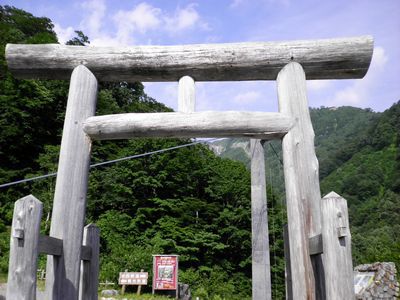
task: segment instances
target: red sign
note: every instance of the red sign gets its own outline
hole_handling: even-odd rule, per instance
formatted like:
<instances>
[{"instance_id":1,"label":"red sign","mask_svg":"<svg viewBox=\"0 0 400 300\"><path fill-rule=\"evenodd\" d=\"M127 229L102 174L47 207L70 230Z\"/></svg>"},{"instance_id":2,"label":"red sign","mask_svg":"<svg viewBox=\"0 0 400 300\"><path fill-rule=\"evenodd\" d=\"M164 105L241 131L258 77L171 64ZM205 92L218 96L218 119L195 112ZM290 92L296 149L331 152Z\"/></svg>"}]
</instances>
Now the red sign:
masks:
<instances>
[{"instance_id":1,"label":"red sign","mask_svg":"<svg viewBox=\"0 0 400 300\"><path fill-rule=\"evenodd\" d=\"M153 255L153 290L177 290L178 276L178 255Z\"/></svg>"}]
</instances>

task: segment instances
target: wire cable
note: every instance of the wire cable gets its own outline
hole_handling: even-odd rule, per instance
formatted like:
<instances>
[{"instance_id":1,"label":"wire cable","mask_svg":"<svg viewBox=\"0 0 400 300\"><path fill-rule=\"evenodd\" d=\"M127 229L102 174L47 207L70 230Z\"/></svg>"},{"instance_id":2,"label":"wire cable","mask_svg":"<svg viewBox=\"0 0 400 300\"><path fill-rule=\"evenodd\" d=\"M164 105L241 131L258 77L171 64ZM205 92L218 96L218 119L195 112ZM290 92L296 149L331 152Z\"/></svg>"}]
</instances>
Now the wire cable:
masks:
<instances>
[{"instance_id":1,"label":"wire cable","mask_svg":"<svg viewBox=\"0 0 400 300\"><path fill-rule=\"evenodd\" d=\"M224 138L217 138L209 140L201 140L186 144L171 147L153 151L144 153L107 161L93 164L88 167L93 168L106 165L123 161L142 157L174 150L195 145L200 144L211 143L216 141L226 139ZM58 172L53 172L55 173L51 173L39 176L28 178L7 183L1 184L0 187L1 188L7 187L40 179L56 176Z\"/></svg>"},{"instance_id":2,"label":"wire cable","mask_svg":"<svg viewBox=\"0 0 400 300\"><path fill-rule=\"evenodd\" d=\"M282 166L283 166L283 163L280 157L277 152L273 146L271 142L269 144L271 148L275 154L279 161Z\"/></svg>"}]
</instances>

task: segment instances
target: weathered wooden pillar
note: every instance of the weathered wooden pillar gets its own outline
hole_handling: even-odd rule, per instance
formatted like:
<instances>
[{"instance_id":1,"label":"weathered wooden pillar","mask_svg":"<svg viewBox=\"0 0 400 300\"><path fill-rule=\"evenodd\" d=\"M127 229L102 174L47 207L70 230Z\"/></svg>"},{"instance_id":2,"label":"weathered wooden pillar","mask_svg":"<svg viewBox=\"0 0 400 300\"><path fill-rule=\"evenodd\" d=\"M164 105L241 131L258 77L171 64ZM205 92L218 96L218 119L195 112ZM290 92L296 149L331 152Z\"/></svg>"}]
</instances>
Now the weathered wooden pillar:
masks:
<instances>
[{"instance_id":1,"label":"weathered wooden pillar","mask_svg":"<svg viewBox=\"0 0 400 300\"><path fill-rule=\"evenodd\" d=\"M329 194L322 198L321 209L322 207L322 233L324 244L324 250L323 257L326 294L326 299L330 300L341 299L355 299L354 285L353 281L354 277L353 272L351 248L351 238L348 215L347 202L344 198L334 192L330 192Z\"/></svg>"},{"instance_id":2,"label":"weathered wooden pillar","mask_svg":"<svg viewBox=\"0 0 400 300\"><path fill-rule=\"evenodd\" d=\"M42 203L31 194L15 202L11 231L10 246L9 268L7 286L6 299L36 299L36 293L37 261L39 252L38 248L40 231L40 224L42 212Z\"/></svg>"},{"instance_id":3,"label":"weathered wooden pillar","mask_svg":"<svg viewBox=\"0 0 400 300\"><path fill-rule=\"evenodd\" d=\"M283 228L284 251L285 263L285 291L286 299L295 299L293 298L292 285L291 267L290 254L290 246L288 232L288 226L286 223Z\"/></svg>"},{"instance_id":4,"label":"weathered wooden pillar","mask_svg":"<svg viewBox=\"0 0 400 300\"><path fill-rule=\"evenodd\" d=\"M181 112L186 113L190 113L195 111L195 81L189 76L184 76L179 80L178 91L178 111Z\"/></svg>"},{"instance_id":5,"label":"weathered wooden pillar","mask_svg":"<svg viewBox=\"0 0 400 300\"><path fill-rule=\"evenodd\" d=\"M292 279L292 292L296 300L316 299L317 288L319 284L316 285L309 246L309 238L321 235L321 212L320 203L321 199L319 185L319 168L314 147L314 133L310 117L306 91L306 78L302 67L299 63L291 62L278 73L277 82L280 113L290 116L295 120L295 124L285 136L282 142L288 221L288 230L290 249L290 272ZM313 258L320 262L320 255L314 252Z\"/></svg>"},{"instance_id":6,"label":"weathered wooden pillar","mask_svg":"<svg viewBox=\"0 0 400 300\"><path fill-rule=\"evenodd\" d=\"M91 253L90 260L82 260L81 265L81 272L80 285L79 300L98 300L98 288L99 266L99 258L100 236L100 230L95 224L89 224L84 227L83 245L90 247Z\"/></svg>"},{"instance_id":7,"label":"weathered wooden pillar","mask_svg":"<svg viewBox=\"0 0 400 300\"><path fill-rule=\"evenodd\" d=\"M95 114L97 94L97 81L94 75L84 65L80 65L72 72L62 139L55 192L50 235L63 240L63 253L61 257L48 256L47 262L46 291L47 299L64 299L73 300L78 299L81 258L81 251L83 231L85 217L86 197L91 147L91 142L88 136L83 132L82 125L87 118Z\"/></svg>"},{"instance_id":8,"label":"weathered wooden pillar","mask_svg":"<svg viewBox=\"0 0 400 300\"><path fill-rule=\"evenodd\" d=\"M271 282L270 267L269 244L268 225L267 202L266 184L265 177L265 163L263 143L260 139L250 139L251 159L251 208L252 230L252 299L257 300L271 300Z\"/></svg>"}]
</instances>

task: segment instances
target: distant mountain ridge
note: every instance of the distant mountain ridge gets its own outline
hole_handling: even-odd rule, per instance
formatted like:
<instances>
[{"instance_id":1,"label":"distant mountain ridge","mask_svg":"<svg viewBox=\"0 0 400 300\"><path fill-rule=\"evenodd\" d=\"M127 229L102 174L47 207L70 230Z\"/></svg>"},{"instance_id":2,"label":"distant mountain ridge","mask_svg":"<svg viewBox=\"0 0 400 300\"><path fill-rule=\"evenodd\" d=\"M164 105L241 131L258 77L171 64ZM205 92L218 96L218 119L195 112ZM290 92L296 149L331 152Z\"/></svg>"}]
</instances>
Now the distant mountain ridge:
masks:
<instances>
[{"instance_id":1,"label":"distant mountain ridge","mask_svg":"<svg viewBox=\"0 0 400 300\"><path fill-rule=\"evenodd\" d=\"M311 108L310 113L313 124L315 136L316 153L320 164L320 176L321 180L327 176L341 164L348 160L357 150L359 145L364 142L368 130L380 115L380 113L376 113L369 109L363 109L347 106L334 108L330 107ZM210 148L219 156L242 162L249 168L250 166L250 151L248 139L243 138L241 139L230 139L220 140L210 144ZM282 193L284 190L284 181L280 163L281 157L281 148L280 141L272 141L265 144L265 152L267 173L278 174L274 176L274 189Z\"/></svg>"},{"instance_id":2,"label":"distant mountain ridge","mask_svg":"<svg viewBox=\"0 0 400 300\"><path fill-rule=\"evenodd\" d=\"M314 128L316 153L320 164L320 183L322 196L333 190L347 199L349 207L353 238L353 254L355 262L394 261L399 268L400 258L400 106L400 100L383 113L375 113L370 109L363 109L346 106L333 109L325 107L309 109ZM272 141L265 144L267 187L277 192L284 198L284 181L281 163L281 141ZM239 161L249 167L250 161L248 139L226 139L214 143L210 146L217 155Z\"/></svg>"}]
</instances>

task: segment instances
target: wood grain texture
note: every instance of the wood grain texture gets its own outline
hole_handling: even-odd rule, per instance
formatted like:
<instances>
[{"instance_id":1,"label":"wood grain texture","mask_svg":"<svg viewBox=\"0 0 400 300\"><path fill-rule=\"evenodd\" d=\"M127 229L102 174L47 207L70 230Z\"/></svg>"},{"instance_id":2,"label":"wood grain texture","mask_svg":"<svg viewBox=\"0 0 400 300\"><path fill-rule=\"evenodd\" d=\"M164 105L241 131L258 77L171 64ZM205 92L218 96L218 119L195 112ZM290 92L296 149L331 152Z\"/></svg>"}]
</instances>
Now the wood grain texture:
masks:
<instances>
[{"instance_id":1,"label":"wood grain texture","mask_svg":"<svg viewBox=\"0 0 400 300\"><path fill-rule=\"evenodd\" d=\"M288 232L289 236L292 283L292 292L295 298L300 300L316 299L315 279L309 249L309 237L321 234L321 218L319 180L318 173L319 169L314 147L314 133L310 118L306 90L306 80L302 65L292 62L285 66L277 77L277 82L279 105L280 112L294 118L296 122L289 132L285 135L282 142L288 221Z\"/></svg>"},{"instance_id":2,"label":"wood grain texture","mask_svg":"<svg viewBox=\"0 0 400 300\"><path fill-rule=\"evenodd\" d=\"M7 44L6 49L6 56L8 68L15 77L27 79L39 78L44 79L68 79L73 69L80 64L87 66L96 76L101 81L125 81L129 82L138 81L150 82L155 81L177 81L183 76L189 76L198 81L272 80L276 79L278 73L287 63L294 61L302 64L308 79L333 79L362 78L366 73L369 67L373 50L373 40L371 36L331 39L294 41L189 45L167 46L98 47L70 46L57 44L37 45Z\"/></svg>"},{"instance_id":3,"label":"wood grain texture","mask_svg":"<svg viewBox=\"0 0 400 300\"><path fill-rule=\"evenodd\" d=\"M309 238L309 251L310 255L322 254L323 252L323 241L322 234L318 234L320 235L313 236Z\"/></svg>"},{"instance_id":4,"label":"wood grain texture","mask_svg":"<svg viewBox=\"0 0 400 300\"><path fill-rule=\"evenodd\" d=\"M290 248L290 244L288 230L288 225L284 223L283 230L284 249L285 267L285 292L286 300L294 300L293 295L292 286L293 286L291 273L291 269Z\"/></svg>"},{"instance_id":5,"label":"wood grain texture","mask_svg":"<svg viewBox=\"0 0 400 300\"><path fill-rule=\"evenodd\" d=\"M6 299L21 299L32 300L36 299L36 284L37 260L39 252L38 249L40 229L40 223L42 212L42 203L31 194L15 202L11 231L10 246L9 269L7 285Z\"/></svg>"},{"instance_id":6,"label":"wood grain texture","mask_svg":"<svg viewBox=\"0 0 400 300\"><path fill-rule=\"evenodd\" d=\"M84 246L91 248L91 260L83 260L81 263L81 272L80 285L79 300L98 300L98 293L99 261L100 232L99 228L95 224L90 224L86 226L85 225L83 241Z\"/></svg>"},{"instance_id":7,"label":"wood grain texture","mask_svg":"<svg viewBox=\"0 0 400 300\"><path fill-rule=\"evenodd\" d=\"M195 81L189 76L184 76L179 80L178 91L178 111L181 112L186 113L190 113L195 111Z\"/></svg>"},{"instance_id":8,"label":"wood grain texture","mask_svg":"<svg viewBox=\"0 0 400 300\"><path fill-rule=\"evenodd\" d=\"M322 233L324 241L324 252L323 257L325 276L326 300L346 299L355 299L353 279L353 270L351 248L351 238L348 214L347 202L345 199L334 192L332 192L322 198L321 209L322 207Z\"/></svg>"},{"instance_id":9,"label":"wood grain texture","mask_svg":"<svg viewBox=\"0 0 400 300\"><path fill-rule=\"evenodd\" d=\"M48 256L46 276L46 293L47 299L63 299L74 300L78 299L80 270L81 251L86 203L86 197L91 147L91 142L82 129L84 120L94 115L95 111L97 95L97 81L93 74L84 66L80 65L72 73L60 152L54 200L50 236L63 240L63 255L59 257Z\"/></svg>"},{"instance_id":10,"label":"wood grain texture","mask_svg":"<svg viewBox=\"0 0 400 300\"><path fill-rule=\"evenodd\" d=\"M265 162L263 144L262 140L256 139L250 139L251 163L251 209L252 231L252 300L268 300L272 299L271 288L271 275L270 266L269 243L268 218L267 205L267 198L265 176Z\"/></svg>"},{"instance_id":11,"label":"wood grain texture","mask_svg":"<svg viewBox=\"0 0 400 300\"><path fill-rule=\"evenodd\" d=\"M205 112L183 113L133 113L113 115L108 115L91 117L86 120L84 126L84 130L93 140L119 139L123 139L139 137L249 137L278 138L283 136L291 127L293 122L291 118L279 113L245 112L225 111L227 112Z\"/></svg>"}]
</instances>

